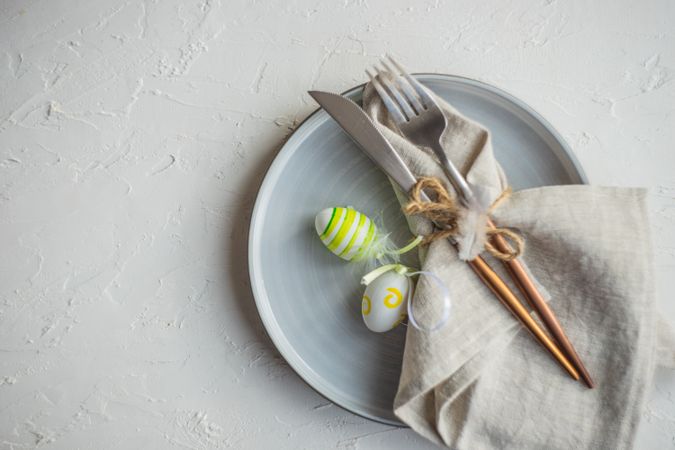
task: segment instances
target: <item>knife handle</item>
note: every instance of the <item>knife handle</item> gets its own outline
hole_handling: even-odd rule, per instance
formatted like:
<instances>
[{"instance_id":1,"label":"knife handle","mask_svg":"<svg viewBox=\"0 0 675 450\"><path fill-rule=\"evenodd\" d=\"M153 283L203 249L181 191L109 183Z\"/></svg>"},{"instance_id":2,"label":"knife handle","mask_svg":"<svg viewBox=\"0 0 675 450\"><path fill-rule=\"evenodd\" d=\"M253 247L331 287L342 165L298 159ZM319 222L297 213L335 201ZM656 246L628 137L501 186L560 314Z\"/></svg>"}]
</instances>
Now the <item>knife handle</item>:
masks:
<instances>
[{"instance_id":1,"label":"knife handle","mask_svg":"<svg viewBox=\"0 0 675 450\"><path fill-rule=\"evenodd\" d=\"M563 329L555 314L545 300L521 263L517 258L503 262L511 276L511 277L533 310L537 312L541 320L548 329L552 337L565 353L578 370L582 379L589 388L594 388L594 383L591 377ZM508 252L512 251L511 247L505 239L499 235L495 235L492 239L494 245L502 252ZM492 220L488 219L488 227L496 228Z\"/></svg>"},{"instance_id":2,"label":"knife handle","mask_svg":"<svg viewBox=\"0 0 675 450\"><path fill-rule=\"evenodd\" d=\"M576 369L562 352L556 343L554 343L535 321L506 284L502 280L499 276L487 263L482 257L478 256L476 259L467 262L478 276L500 301L520 322L533 336L560 364L575 380L579 380L580 376Z\"/></svg>"}]
</instances>

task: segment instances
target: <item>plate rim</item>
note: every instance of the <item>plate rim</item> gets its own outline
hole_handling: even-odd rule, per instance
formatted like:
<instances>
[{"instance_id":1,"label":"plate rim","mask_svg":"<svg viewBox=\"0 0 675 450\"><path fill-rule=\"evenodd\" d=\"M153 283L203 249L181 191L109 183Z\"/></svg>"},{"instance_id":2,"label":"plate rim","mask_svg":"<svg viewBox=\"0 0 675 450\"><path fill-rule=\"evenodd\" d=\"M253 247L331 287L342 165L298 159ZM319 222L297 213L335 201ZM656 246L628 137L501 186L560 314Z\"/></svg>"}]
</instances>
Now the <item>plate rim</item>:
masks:
<instances>
[{"instance_id":1,"label":"plate rim","mask_svg":"<svg viewBox=\"0 0 675 450\"><path fill-rule=\"evenodd\" d=\"M322 378L307 365L286 338L272 312L270 302L262 280L261 262L255 255L261 237L259 232L266 215L262 205L270 195L278 174L297 148L292 144L303 136L302 129L326 116L329 120L330 116L320 107L311 112L305 119L300 122L282 144L265 172L257 193L248 228L248 247L247 251L249 279L256 307L266 332L277 350L295 373L311 388L324 398L349 412L376 422L399 427L408 427L400 421L374 415L364 411L356 411L340 399L331 398L325 391L326 385L322 382ZM564 151L564 156L583 184L589 183L586 173L567 142L547 119L526 103L504 90L482 81L464 76L438 73L414 73L421 78L463 83L488 91L517 106L531 116L549 132ZM341 95L354 99L358 97L367 83L363 83L344 91Z\"/></svg>"}]
</instances>

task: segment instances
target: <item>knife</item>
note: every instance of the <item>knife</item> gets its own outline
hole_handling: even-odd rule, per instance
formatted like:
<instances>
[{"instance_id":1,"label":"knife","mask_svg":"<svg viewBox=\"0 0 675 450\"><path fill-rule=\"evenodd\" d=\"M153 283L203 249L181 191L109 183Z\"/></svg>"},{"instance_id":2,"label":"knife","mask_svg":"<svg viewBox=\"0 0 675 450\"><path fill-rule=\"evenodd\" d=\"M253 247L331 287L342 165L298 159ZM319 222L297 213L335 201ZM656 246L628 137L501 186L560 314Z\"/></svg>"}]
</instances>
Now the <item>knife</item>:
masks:
<instances>
[{"instance_id":1,"label":"knife","mask_svg":"<svg viewBox=\"0 0 675 450\"><path fill-rule=\"evenodd\" d=\"M317 102L350 136L362 149L376 165L380 167L405 193L409 193L417 182L417 178L387 140L376 127L364 110L351 100L340 95L319 91L308 91ZM579 380L579 374L559 348L538 325L510 289L491 267L479 256L472 260L467 262L478 276L500 301L543 347L545 347L560 364L575 380ZM420 196L423 201L429 201L428 197L422 192Z\"/></svg>"},{"instance_id":2,"label":"knife","mask_svg":"<svg viewBox=\"0 0 675 450\"><path fill-rule=\"evenodd\" d=\"M375 126L364 110L351 100L340 95L321 91L309 91L309 93L350 136L376 165L397 184L405 193L409 193L418 181L406 164L387 140ZM420 196L423 201L430 201L422 191Z\"/></svg>"}]
</instances>

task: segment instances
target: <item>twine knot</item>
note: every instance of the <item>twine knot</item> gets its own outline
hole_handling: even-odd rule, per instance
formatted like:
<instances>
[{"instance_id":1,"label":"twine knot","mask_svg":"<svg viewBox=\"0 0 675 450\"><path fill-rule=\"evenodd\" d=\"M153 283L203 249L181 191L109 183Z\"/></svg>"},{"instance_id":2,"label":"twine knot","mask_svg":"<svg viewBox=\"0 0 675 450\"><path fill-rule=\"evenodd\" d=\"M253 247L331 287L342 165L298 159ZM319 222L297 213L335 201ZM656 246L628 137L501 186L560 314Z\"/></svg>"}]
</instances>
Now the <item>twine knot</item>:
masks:
<instances>
[{"instance_id":1,"label":"twine knot","mask_svg":"<svg viewBox=\"0 0 675 450\"><path fill-rule=\"evenodd\" d=\"M428 244L436 240L459 237L460 233L458 221L461 217L462 212L461 208L451 196L439 179L432 177L421 177L410 192L410 201L404 206L403 210L406 215L419 215L428 219L435 223L439 229L425 236L422 244ZM486 237L485 250L497 259L508 261L516 258L522 254L525 244L523 237L511 229L493 226L489 220L489 225L485 231ZM488 210L488 214L498 207L512 193L511 188L507 187L493 203ZM429 196L430 201L422 200L421 195L423 191ZM490 241L496 241L496 246Z\"/></svg>"}]
</instances>

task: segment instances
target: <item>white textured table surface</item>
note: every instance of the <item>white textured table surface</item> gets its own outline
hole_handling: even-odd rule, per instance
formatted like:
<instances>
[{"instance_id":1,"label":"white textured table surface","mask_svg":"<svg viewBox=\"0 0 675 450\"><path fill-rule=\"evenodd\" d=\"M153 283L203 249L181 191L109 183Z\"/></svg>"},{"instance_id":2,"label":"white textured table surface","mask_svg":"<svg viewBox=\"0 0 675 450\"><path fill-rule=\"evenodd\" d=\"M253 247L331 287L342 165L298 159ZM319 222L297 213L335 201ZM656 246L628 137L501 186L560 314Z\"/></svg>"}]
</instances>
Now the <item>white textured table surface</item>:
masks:
<instances>
[{"instance_id":1,"label":"white textured table surface","mask_svg":"<svg viewBox=\"0 0 675 450\"><path fill-rule=\"evenodd\" d=\"M287 133L316 107L305 92L311 87L339 91L364 81L363 69L391 51L412 70L458 74L487 81L515 94L546 116L570 143L594 184L647 186L652 189L653 223L660 303L667 316L675 320L675 305L670 301L675 265L675 3L671 1L475 1L450 4L437 1L236 1L4 0L0 2L0 398L0 448L154 448L317 449L326 448L403 449L432 447L409 430L372 423L334 406L306 386L282 360L264 334L249 288L246 249L248 219L261 177ZM675 373L659 371L656 386L640 430L638 448L675 448Z\"/></svg>"}]
</instances>

